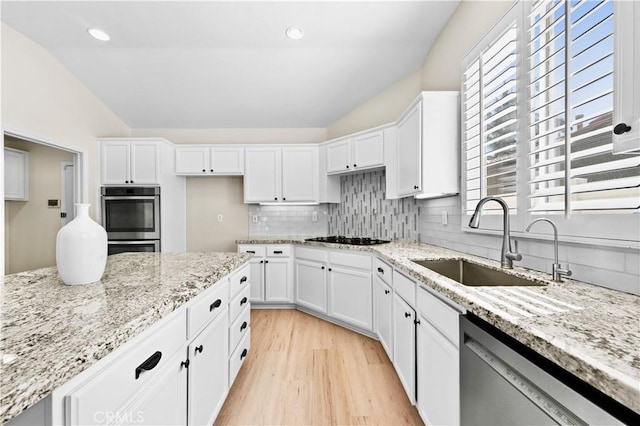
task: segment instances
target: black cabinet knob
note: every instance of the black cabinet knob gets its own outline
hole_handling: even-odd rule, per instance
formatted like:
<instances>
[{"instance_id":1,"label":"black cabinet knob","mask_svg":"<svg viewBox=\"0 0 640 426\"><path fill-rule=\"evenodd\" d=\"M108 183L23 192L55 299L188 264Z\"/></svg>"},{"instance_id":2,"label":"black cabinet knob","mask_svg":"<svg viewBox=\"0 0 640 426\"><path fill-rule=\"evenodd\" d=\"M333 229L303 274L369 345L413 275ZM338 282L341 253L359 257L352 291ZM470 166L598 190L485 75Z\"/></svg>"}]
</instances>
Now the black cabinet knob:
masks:
<instances>
[{"instance_id":1,"label":"black cabinet knob","mask_svg":"<svg viewBox=\"0 0 640 426\"><path fill-rule=\"evenodd\" d=\"M124 182L127 184L130 182L127 180Z\"/></svg>"},{"instance_id":2,"label":"black cabinet knob","mask_svg":"<svg viewBox=\"0 0 640 426\"><path fill-rule=\"evenodd\" d=\"M614 134L619 135L621 135L631 130L631 127L629 126L625 123L620 123L616 125L613 130Z\"/></svg>"},{"instance_id":3,"label":"black cabinet knob","mask_svg":"<svg viewBox=\"0 0 640 426\"><path fill-rule=\"evenodd\" d=\"M263 264L264 262L264 260L261 260L260 263Z\"/></svg>"},{"instance_id":4,"label":"black cabinet knob","mask_svg":"<svg viewBox=\"0 0 640 426\"><path fill-rule=\"evenodd\" d=\"M206 172L206 170L204 169L202 169L202 172Z\"/></svg>"},{"instance_id":5,"label":"black cabinet knob","mask_svg":"<svg viewBox=\"0 0 640 426\"><path fill-rule=\"evenodd\" d=\"M384 274L384 270L380 267L378 267L377 270L378 272Z\"/></svg>"},{"instance_id":6,"label":"black cabinet knob","mask_svg":"<svg viewBox=\"0 0 640 426\"><path fill-rule=\"evenodd\" d=\"M242 360L245 356L246 358L247 353L248 353L247 349L243 349L243 350L240 356L240 360Z\"/></svg>"},{"instance_id":7,"label":"black cabinet knob","mask_svg":"<svg viewBox=\"0 0 640 426\"><path fill-rule=\"evenodd\" d=\"M270 262L267 260L264 261L265 264Z\"/></svg>"},{"instance_id":8,"label":"black cabinet knob","mask_svg":"<svg viewBox=\"0 0 640 426\"><path fill-rule=\"evenodd\" d=\"M182 367L188 368L190 364L190 360L188 358L186 361L182 361L180 365Z\"/></svg>"},{"instance_id":9,"label":"black cabinet knob","mask_svg":"<svg viewBox=\"0 0 640 426\"><path fill-rule=\"evenodd\" d=\"M274 200L277 201L278 199L278 197L274 197Z\"/></svg>"},{"instance_id":10,"label":"black cabinet knob","mask_svg":"<svg viewBox=\"0 0 640 426\"><path fill-rule=\"evenodd\" d=\"M407 312L405 312L405 318L407 318L411 317L411 313Z\"/></svg>"},{"instance_id":11,"label":"black cabinet knob","mask_svg":"<svg viewBox=\"0 0 640 426\"><path fill-rule=\"evenodd\" d=\"M389 290L385 290L385 294L389 294L391 292Z\"/></svg>"},{"instance_id":12,"label":"black cabinet knob","mask_svg":"<svg viewBox=\"0 0 640 426\"><path fill-rule=\"evenodd\" d=\"M240 280L240 284L241 284L247 281L247 277L245 276L243 276Z\"/></svg>"},{"instance_id":13,"label":"black cabinet knob","mask_svg":"<svg viewBox=\"0 0 640 426\"><path fill-rule=\"evenodd\" d=\"M324 270L325 270L325 266L321 266L321 269Z\"/></svg>"},{"instance_id":14,"label":"black cabinet knob","mask_svg":"<svg viewBox=\"0 0 640 426\"><path fill-rule=\"evenodd\" d=\"M135 182L131 180L130 183L133 184Z\"/></svg>"},{"instance_id":15,"label":"black cabinet knob","mask_svg":"<svg viewBox=\"0 0 640 426\"><path fill-rule=\"evenodd\" d=\"M355 163L353 166L354 168L358 166L356 165Z\"/></svg>"},{"instance_id":16,"label":"black cabinet knob","mask_svg":"<svg viewBox=\"0 0 640 426\"><path fill-rule=\"evenodd\" d=\"M416 185L414 185L414 189L418 189L419 187Z\"/></svg>"},{"instance_id":17,"label":"black cabinet knob","mask_svg":"<svg viewBox=\"0 0 640 426\"><path fill-rule=\"evenodd\" d=\"M247 297L243 297L241 301L240 302L240 306L244 305L243 304L247 303L248 300Z\"/></svg>"},{"instance_id":18,"label":"black cabinet knob","mask_svg":"<svg viewBox=\"0 0 640 426\"><path fill-rule=\"evenodd\" d=\"M198 345L200 346L195 347L195 353L202 353L203 349L203 345Z\"/></svg>"},{"instance_id":19,"label":"black cabinet knob","mask_svg":"<svg viewBox=\"0 0 640 426\"><path fill-rule=\"evenodd\" d=\"M286 197L283 197L283 201L286 201Z\"/></svg>"},{"instance_id":20,"label":"black cabinet knob","mask_svg":"<svg viewBox=\"0 0 640 426\"><path fill-rule=\"evenodd\" d=\"M213 173L215 171L213 169L209 169L211 170L209 171Z\"/></svg>"},{"instance_id":21,"label":"black cabinet knob","mask_svg":"<svg viewBox=\"0 0 640 426\"><path fill-rule=\"evenodd\" d=\"M346 165L346 168L349 169L349 165Z\"/></svg>"},{"instance_id":22,"label":"black cabinet knob","mask_svg":"<svg viewBox=\"0 0 640 426\"><path fill-rule=\"evenodd\" d=\"M240 328L240 332L241 331L247 328L248 325L246 321L244 322L243 323Z\"/></svg>"}]
</instances>

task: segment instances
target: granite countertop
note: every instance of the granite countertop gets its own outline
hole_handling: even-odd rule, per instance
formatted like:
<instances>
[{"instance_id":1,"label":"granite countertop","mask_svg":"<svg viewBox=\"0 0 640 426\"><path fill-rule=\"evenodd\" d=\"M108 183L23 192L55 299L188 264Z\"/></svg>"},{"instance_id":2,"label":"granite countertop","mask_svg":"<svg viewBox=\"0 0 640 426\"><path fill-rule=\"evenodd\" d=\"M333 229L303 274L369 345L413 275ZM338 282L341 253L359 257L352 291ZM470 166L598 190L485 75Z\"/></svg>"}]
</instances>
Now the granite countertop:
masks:
<instances>
[{"instance_id":1,"label":"granite countertop","mask_svg":"<svg viewBox=\"0 0 640 426\"><path fill-rule=\"evenodd\" d=\"M313 242L305 242L303 237L284 237L255 238L236 241L245 244L302 244L310 246L371 252L417 280L419 284L435 290L472 313L488 322L636 412L640 413L640 323L637 316L640 311L640 297L568 279L561 283L551 282L549 274L517 267L508 272L546 284L542 286L512 287L467 287L415 263L411 260L462 258L499 270L500 262L426 244L400 242L371 246L358 246Z\"/></svg>"},{"instance_id":2,"label":"granite countertop","mask_svg":"<svg viewBox=\"0 0 640 426\"><path fill-rule=\"evenodd\" d=\"M6 422L51 393L55 389L158 321L249 260L250 255L233 253L124 253L108 257L106 269L101 281L88 285L68 286L61 282L55 267L47 268L5 276L0 301L0 356L0 423Z\"/></svg>"}]
</instances>

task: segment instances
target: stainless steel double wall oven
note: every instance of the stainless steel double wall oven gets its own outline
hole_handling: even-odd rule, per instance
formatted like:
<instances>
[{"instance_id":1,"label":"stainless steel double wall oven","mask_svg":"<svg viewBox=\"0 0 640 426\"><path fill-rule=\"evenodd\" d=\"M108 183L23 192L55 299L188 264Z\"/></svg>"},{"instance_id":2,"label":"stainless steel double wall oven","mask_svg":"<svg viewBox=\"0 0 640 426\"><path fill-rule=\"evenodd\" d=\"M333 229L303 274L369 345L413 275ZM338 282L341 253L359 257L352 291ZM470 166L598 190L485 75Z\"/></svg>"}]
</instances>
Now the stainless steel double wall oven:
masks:
<instances>
[{"instance_id":1,"label":"stainless steel double wall oven","mask_svg":"<svg viewBox=\"0 0 640 426\"><path fill-rule=\"evenodd\" d=\"M156 186L148 187L138 187L126 186L124 187L102 187L101 191L102 197L102 223L108 235L109 255L124 252L160 252L160 187Z\"/></svg>"}]
</instances>

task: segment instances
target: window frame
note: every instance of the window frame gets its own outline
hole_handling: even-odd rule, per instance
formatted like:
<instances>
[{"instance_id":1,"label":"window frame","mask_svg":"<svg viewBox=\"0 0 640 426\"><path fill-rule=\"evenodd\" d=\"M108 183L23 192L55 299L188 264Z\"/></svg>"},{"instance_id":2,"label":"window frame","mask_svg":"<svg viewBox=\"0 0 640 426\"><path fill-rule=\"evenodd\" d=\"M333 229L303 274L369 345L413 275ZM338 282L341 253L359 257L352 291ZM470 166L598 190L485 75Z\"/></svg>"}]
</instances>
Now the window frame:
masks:
<instances>
[{"instance_id":1,"label":"window frame","mask_svg":"<svg viewBox=\"0 0 640 426\"><path fill-rule=\"evenodd\" d=\"M464 74L468 66L474 63L485 49L496 40L515 20L516 24L517 62L517 144L516 167L517 213L510 215L512 236L521 239L541 239L545 240L553 238L551 227L537 226L529 233L525 231L526 226L533 220L540 217L548 217L557 225L559 239L565 242L640 249L640 212L636 210L627 214L570 213L542 214L529 211L529 194L531 189L529 182L529 140L527 136L530 123L528 88L529 83L527 46L528 36L527 18L533 2L526 0L518 0L465 56L461 64L461 120L460 124L461 144L460 158L461 164L461 230L466 233L477 234L502 235L502 214L486 214L485 209L498 207L497 203L489 203L483 209L483 217L478 229L469 228L468 223L472 214L467 212L466 145L464 137L465 128L464 115ZM618 26L614 25L615 50L620 49ZM620 9L618 5L614 5L614 20ZM617 89L614 82L614 96Z\"/></svg>"}]
</instances>

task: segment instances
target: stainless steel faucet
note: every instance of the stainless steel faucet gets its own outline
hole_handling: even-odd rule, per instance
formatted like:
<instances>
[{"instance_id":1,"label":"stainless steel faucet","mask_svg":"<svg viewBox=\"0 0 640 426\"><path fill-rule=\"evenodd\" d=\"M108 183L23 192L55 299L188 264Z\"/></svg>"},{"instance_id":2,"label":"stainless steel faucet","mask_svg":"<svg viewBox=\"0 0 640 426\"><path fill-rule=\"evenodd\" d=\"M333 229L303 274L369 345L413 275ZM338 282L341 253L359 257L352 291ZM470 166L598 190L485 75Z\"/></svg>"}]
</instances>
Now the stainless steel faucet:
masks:
<instances>
[{"instance_id":1,"label":"stainless steel faucet","mask_svg":"<svg viewBox=\"0 0 640 426\"><path fill-rule=\"evenodd\" d=\"M554 262L552 266L552 280L556 282L562 282L561 276L571 276L572 272L568 269L562 269L561 265L558 261L558 234L556 225L550 220L546 218L539 218L532 221L527 227L525 231L529 232L533 224L540 222L547 222L552 226L554 235Z\"/></svg>"},{"instance_id":2,"label":"stainless steel faucet","mask_svg":"<svg viewBox=\"0 0 640 426\"><path fill-rule=\"evenodd\" d=\"M501 253L501 267L507 269L513 269L513 260L518 261L522 260L522 256L517 251L517 242L516 245L516 252L512 251L510 235L510 224L508 206L502 198L496 197L485 197L479 201L469 223L469 227L476 229L478 228L480 220L480 212L483 205L489 201L496 201L501 205L503 212L503 239Z\"/></svg>"}]
</instances>

